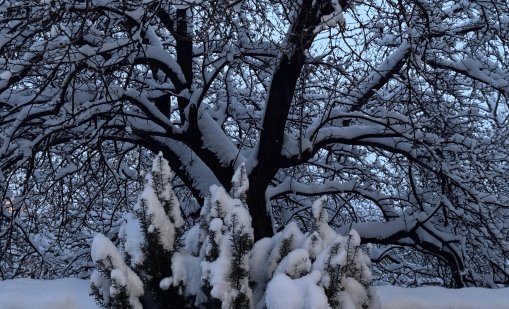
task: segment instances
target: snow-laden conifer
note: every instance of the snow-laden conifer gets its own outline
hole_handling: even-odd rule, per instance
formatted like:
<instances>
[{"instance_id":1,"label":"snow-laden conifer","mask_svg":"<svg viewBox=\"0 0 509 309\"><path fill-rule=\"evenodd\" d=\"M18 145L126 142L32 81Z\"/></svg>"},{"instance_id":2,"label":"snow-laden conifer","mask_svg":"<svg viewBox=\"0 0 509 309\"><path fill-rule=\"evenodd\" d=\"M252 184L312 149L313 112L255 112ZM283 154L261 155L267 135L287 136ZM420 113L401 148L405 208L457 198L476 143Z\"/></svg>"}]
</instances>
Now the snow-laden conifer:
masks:
<instances>
[{"instance_id":1,"label":"snow-laden conifer","mask_svg":"<svg viewBox=\"0 0 509 309\"><path fill-rule=\"evenodd\" d=\"M233 199L222 187L211 187L211 206L208 243L203 244L208 248L218 247L217 258L202 263L202 267L203 277L210 287L210 295L215 298L221 300L221 308L249 308L251 303L252 293L248 281L249 270L248 263L248 255L251 249L253 241L253 233L251 225L251 219L247 210L239 199ZM208 249L206 252L210 253Z\"/></svg>"},{"instance_id":2,"label":"snow-laden conifer","mask_svg":"<svg viewBox=\"0 0 509 309\"><path fill-rule=\"evenodd\" d=\"M115 260L128 260L131 268L126 264L124 268L133 274L137 273L140 285L145 292L143 300L144 304L150 306L158 306L162 308L171 308L172 304L176 305L183 304L176 288L170 287L172 273L171 268L171 262L184 221L181 214L179 201L174 193L170 182L173 177L173 173L169 167L167 162L160 153L154 160L151 171L145 176L145 185L133 214L127 214L120 229L119 234L125 254L121 255L111 241L108 248L116 250ZM92 285L97 286L97 290L101 292L103 305L114 303L114 307L123 308L125 296L131 297L130 290L122 287L125 281L119 272L115 271L105 278L100 277L95 272L92 278ZM104 246L92 248L96 255L101 256ZM96 265L99 270L103 267L98 259ZM109 281L111 287L109 291L104 288Z\"/></svg>"},{"instance_id":3,"label":"snow-laden conifer","mask_svg":"<svg viewBox=\"0 0 509 309\"><path fill-rule=\"evenodd\" d=\"M109 308L119 308L142 309L140 299L144 293L143 284L141 280L124 261L123 257L114 244L107 237L102 234L97 234L94 238L91 249L91 255L96 267L91 276L91 285L93 294L104 307Z\"/></svg>"},{"instance_id":4,"label":"snow-laden conifer","mask_svg":"<svg viewBox=\"0 0 509 309\"><path fill-rule=\"evenodd\" d=\"M245 164L241 164L239 168L237 168L232 178L232 184L231 195L233 198L237 198L241 200L244 206L246 204L246 198L247 192L249 188L249 182L247 172L245 166Z\"/></svg>"},{"instance_id":5,"label":"snow-laden conifer","mask_svg":"<svg viewBox=\"0 0 509 309\"><path fill-rule=\"evenodd\" d=\"M199 223L192 227L186 232L182 248L173 254L171 284L174 288L178 288L188 300L190 306L209 308L252 308L252 292L249 282L249 257L253 244L253 230L249 212L242 201L248 188L247 174L243 165L237 170L232 181L232 190L229 194L223 187L215 186L210 187L210 194L206 199L201 211Z\"/></svg>"},{"instance_id":6,"label":"snow-laden conifer","mask_svg":"<svg viewBox=\"0 0 509 309\"><path fill-rule=\"evenodd\" d=\"M312 207L313 221L311 231L304 233L295 222L291 222L281 231L270 238L264 238L255 243L250 213L245 204L246 193L249 189L248 177L244 164L238 168L232 180L232 188L229 193L222 187L213 184L201 210L199 222L190 228L180 237L183 224L178 202L171 188L170 181L172 174L164 160L159 155L155 161L151 172L147 175L145 188L141 194L135 214L127 216L120 233L126 255L121 255L108 239L109 256L106 260L115 259L114 265L123 265L108 268L108 272L95 272L92 280L95 289L105 303L129 307L131 299L139 299L141 294L129 284L128 276L137 275L123 262L124 257L139 275L138 280L143 296L144 305L162 308L177 308L186 307L234 309L267 308L306 308L379 309L377 298L371 287L370 259L362 249L359 235L353 230L346 236L340 235L329 226L325 197L315 201ZM107 256L99 249L106 246L95 246L93 256L100 270L104 263L98 256Z\"/></svg>"},{"instance_id":7,"label":"snow-laden conifer","mask_svg":"<svg viewBox=\"0 0 509 309\"><path fill-rule=\"evenodd\" d=\"M282 231L274 236L273 247L269 254L268 275L269 280L267 284L264 296L260 299L256 299L258 308L305 308L374 309L380 307L378 300L371 286L371 273L369 269L370 259L360 246L360 236L353 230L345 237L336 233L328 224L328 214L325 208L326 198L319 198L312 206L314 221L314 230L306 235L296 232L296 225L290 224ZM260 282L260 276L254 276L255 282L263 286L265 282ZM255 249L261 247L261 251L270 252L264 247L255 245ZM271 277L273 264L278 265ZM260 294L255 288L255 294L259 298ZM255 253L252 258L260 255Z\"/></svg>"},{"instance_id":8,"label":"snow-laden conifer","mask_svg":"<svg viewBox=\"0 0 509 309\"><path fill-rule=\"evenodd\" d=\"M313 242L313 238L320 239L315 242L320 243L322 248L317 255L313 265L313 270L319 270L321 274L320 284L323 288L329 304L331 308L373 309L380 307L378 300L371 286L372 280L372 276L369 267L370 263L370 259L366 253L362 250L360 238L358 234L355 230L351 230L346 237L338 234L327 225L328 215L324 207L325 203L325 199L318 199L313 206L313 212L316 231L310 235L309 239ZM316 248L310 250L316 252Z\"/></svg>"},{"instance_id":9,"label":"snow-laden conifer","mask_svg":"<svg viewBox=\"0 0 509 309\"><path fill-rule=\"evenodd\" d=\"M140 201L135 209L142 219L143 224L148 225L146 229L147 232L154 235L162 246L164 250L170 252L174 251L175 242L175 238L177 234L177 229L183 226L184 222L181 214L179 201L174 193L170 182L174 175L169 166L167 161L159 154L154 161L151 172L147 174L145 187L140 197Z\"/></svg>"}]
</instances>

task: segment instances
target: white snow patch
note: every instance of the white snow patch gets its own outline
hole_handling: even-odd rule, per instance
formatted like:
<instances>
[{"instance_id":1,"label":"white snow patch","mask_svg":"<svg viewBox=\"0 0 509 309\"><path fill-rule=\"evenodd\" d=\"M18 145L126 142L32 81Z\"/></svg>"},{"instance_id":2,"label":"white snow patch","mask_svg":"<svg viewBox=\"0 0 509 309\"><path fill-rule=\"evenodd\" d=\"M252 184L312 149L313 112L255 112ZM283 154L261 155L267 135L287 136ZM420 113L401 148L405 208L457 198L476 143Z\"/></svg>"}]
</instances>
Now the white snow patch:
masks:
<instances>
[{"instance_id":1,"label":"white snow patch","mask_svg":"<svg viewBox=\"0 0 509 309\"><path fill-rule=\"evenodd\" d=\"M509 309L509 288L495 289L472 288L452 289L437 287L405 288L394 286L380 286L376 288L382 304L382 309L505 309ZM42 309L100 309L89 294L89 281L75 278L65 278L53 280L17 279L0 281L0 308L19 309L37 308ZM295 281L283 274L278 274L272 280L268 297L269 308L303 308L294 305L305 303L304 294L300 294L300 288L298 284L284 285ZM278 304L285 307L277 307Z\"/></svg>"},{"instance_id":2,"label":"white snow patch","mask_svg":"<svg viewBox=\"0 0 509 309\"><path fill-rule=\"evenodd\" d=\"M127 289L129 296L129 302L134 309L141 309L142 307L139 298L144 294L143 285L141 280L134 271L125 264L122 255L111 241L111 240L102 234L96 234L94 237L91 248L91 256L94 263L101 264L108 270L111 269L110 275L112 280L111 285L106 277L97 270L94 270L91 277L91 283L98 288L104 300L109 301L110 293L112 297L118 292L116 287L121 286ZM116 280L116 284L112 283ZM104 292L109 291L109 294Z\"/></svg>"},{"instance_id":3,"label":"white snow patch","mask_svg":"<svg viewBox=\"0 0 509 309\"><path fill-rule=\"evenodd\" d=\"M159 286L162 290L166 290L170 287L172 282L172 278L171 277L167 277L163 279L160 282Z\"/></svg>"},{"instance_id":4,"label":"white snow patch","mask_svg":"<svg viewBox=\"0 0 509 309\"><path fill-rule=\"evenodd\" d=\"M25 279L17 279L0 281L0 308L11 309L28 309L32 308L45 309L100 309L95 303L93 297L89 295L89 281L75 278L64 278L66 279L47 280Z\"/></svg>"},{"instance_id":5,"label":"white snow patch","mask_svg":"<svg viewBox=\"0 0 509 309\"><path fill-rule=\"evenodd\" d=\"M454 289L448 289L440 287L405 288L394 286L380 286L376 288L382 305L382 309L462 309L509 309L509 288L497 289L472 288Z\"/></svg>"},{"instance_id":6,"label":"white snow patch","mask_svg":"<svg viewBox=\"0 0 509 309\"><path fill-rule=\"evenodd\" d=\"M6 87L9 81L12 76L12 73L9 71L5 71L1 73L0 74L0 89Z\"/></svg>"},{"instance_id":7,"label":"white snow patch","mask_svg":"<svg viewBox=\"0 0 509 309\"><path fill-rule=\"evenodd\" d=\"M141 228L140 223L135 216L131 212L125 216L125 223L121 226L119 234L124 241L125 249L131 257L131 266L141 265L145 259L142 249L141 249L145 240L143 232Z\"/></svg>"},{"instance_id":8,"label":"white snow patch","mask_svg":"<svg viewBox=\"0 0 509 309\"><path fill-rule=\"evenodd\" d=\"M309 274L301 278L293 280L285 274L280 273L275 275L273 279L269 282L266 294L266 303L268 309L299 309L303 308L324 309L330 309L324 290L320 287L317 284L320 279L320 274L318 271L314 271Z\"/></svg>"}]
</instances>

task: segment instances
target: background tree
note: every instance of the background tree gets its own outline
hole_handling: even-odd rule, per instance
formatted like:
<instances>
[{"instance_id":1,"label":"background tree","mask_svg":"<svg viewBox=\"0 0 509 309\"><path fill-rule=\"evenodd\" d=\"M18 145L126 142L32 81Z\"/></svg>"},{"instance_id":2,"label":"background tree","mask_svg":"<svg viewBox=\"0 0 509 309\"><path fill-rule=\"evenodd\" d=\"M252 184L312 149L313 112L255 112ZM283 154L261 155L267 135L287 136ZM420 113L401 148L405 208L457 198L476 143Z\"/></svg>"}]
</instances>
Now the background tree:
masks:
<instances>
[{"instance_id":1,"label":"background tree","mask_svg":"<svg viewBox=\"0 0 509 309\"><path fill-rule=\"evenodd\" d=\"M116 229L121 205L129 206L132 200L123 188L139 188L134 167L146 164L136 153L162 152L189 196L184 213L191 222L213 183L230 191L234 170L244 163L250 186L244 198L253 220L254 241L273 234L294 218L305 228L312 229L312 197L329 194L329 224L343 233L354 227L363 241L378 245L371 256L380 266L380 274L409 285L429 280L451 286L508 284L508 200L507 129L509 82L509 7L505 2L472 0L434 1L403 0L367 1L330 0L152 1L1 1L0 5L0 160L2 201L11 191L18 209L25 209L27 222L45 224L35 218L39 211L64 218L79 212L83 220L74 221L97 230ZM2 224L2 252L6 252L9 237ZM67 234L73 228L65 221L60 225ZM61 192L48 199L40 199L46 192ZM1 222L12 220L4 214Z\"/></svg>"}]
</instances>

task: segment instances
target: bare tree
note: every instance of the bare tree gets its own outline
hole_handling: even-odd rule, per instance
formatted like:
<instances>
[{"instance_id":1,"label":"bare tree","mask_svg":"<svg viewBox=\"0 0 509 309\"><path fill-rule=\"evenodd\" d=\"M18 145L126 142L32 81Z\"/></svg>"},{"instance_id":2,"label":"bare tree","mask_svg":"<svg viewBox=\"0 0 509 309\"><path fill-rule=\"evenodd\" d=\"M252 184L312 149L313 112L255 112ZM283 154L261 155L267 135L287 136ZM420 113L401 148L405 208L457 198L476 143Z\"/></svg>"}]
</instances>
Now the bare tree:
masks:
<instances>
[{"instance_id":1,"label":"bare tree","mask_svg":"<svg viewBox=\"0 0 509 309\"><path fill-rule=\"evenodd\" d=\"M244 162L249 176L250 186L246 201L253 220L255 240L268 236L295 219L305 228L309 223L312 196L329 195L330 224L340 230L355 227L364 242L380 245L372 254L382 270L440 279L452 286L508 284L509 276L508 174L509 6L503 1L451 1L391 0L377 1L317 0L115 1L0 1L0 161L2 191L22 195L30 210L30 196L59 181L74 202L78 193L84 203L60 204L89 213L94 191L109 192L114 204L127 195L111 189L131 179L132 152L140 148L163 154L180 180L200 204L213 183L229 189L234 170ZM73 180L83 184L74 189L68 186Z\"/></svg>"}]
</instances>

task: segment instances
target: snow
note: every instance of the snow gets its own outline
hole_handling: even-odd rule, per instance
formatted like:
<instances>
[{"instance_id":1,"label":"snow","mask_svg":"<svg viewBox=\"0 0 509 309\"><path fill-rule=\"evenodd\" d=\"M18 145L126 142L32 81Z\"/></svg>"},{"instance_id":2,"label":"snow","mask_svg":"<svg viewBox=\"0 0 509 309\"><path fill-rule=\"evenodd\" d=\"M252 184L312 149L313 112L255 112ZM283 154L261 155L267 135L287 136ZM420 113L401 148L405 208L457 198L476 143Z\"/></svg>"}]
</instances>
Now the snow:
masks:
<instances>
[{"instance_id":1,"label":"snow","mask_svg":"<svg viewBox=\"0 0 509 309\"><path fill-rule=\"evenodd\" d=\"M296 249L287 254L286 258L285 256L276 269L275 273L282 273L287 275L291 278L298 278L307 273L311 270L311 263L307 249Z\"/></svg>"},{"instance_id":2,"label":"snow","mask_svg":"<svg viewBox=\"0 0 509 309\"><path fill-rule=\"evenodd\" d=\"M110 295L116 295L118 288L125 287L129 293L129 302L134 309L142 308L139 298L144 294L143 284L137 274L128 267L124 262L121 254L112 242L107 237L102 234L95 234L91 248L91 257L95 264L103 268L103 272L110 271L111 281L96 269L91 276L91 282L99 291L105 301L109 302Z\"/></svg>"},{"instance_id":3,"label":"snow","mask_svg":"<svg viewBox=\"0 0 509 309\"><path fill-rule=\"evenodd\" d=\"M252 292L249 285L247 276L240 278L235 282L231 279L230 274L234 271L234 267L239 267L249 272L247 251L237 253L242 255L237 266L231 263L234 255L232 248L236 248L235 241L241 237L246 237L251 240L254 238L250 215L248 210L245 208L240 200L231 198L224 188L213 185L210 189L211 194L210 201L211 206L209 215L209 237L212 237L219 247L219 256L214 261L205 261L201 262L202 274L202 279L208 280L212 288L210 293L213 297L221 300L222 308L230 308L232 303L242 294L248 298L250 303L252 299ZM209 241L204 245L208 249L212 249L213 244Z\"/></svg>"},{"instance_id":4,"label":"snow","mask_svg":"<svg viewBox=\"0 0 509 309\"><path fill-rule=\"evenodd\" d=\"M141 249L145 240L140 224L136 217L131 212L125 216L125 223L121 227L119 232L119 236L124 240L124 244L126 252L130 255L131 259L131 266L134 267L143 263L145 259L144 255Z\"/></svg>"},{"instance_id":5,"label":"snow","mask_svg":"<svg viewBox=\"0 0 509 309\"><path fill-rule=\"evenodd\" d=\"M509 288L499 289L468 288L452 290L438 287L405 288L393 286L380 286L376 288L382 304L382 309L487 309L509 309ZM0 308L13 309L100 309L89 294L89 281L75 278L66 278L53 280L19 279L0 281ZM317 296L308 291L302 291L307 284L302 280L302 286L296 285L291 287L284 284L293 280L284 274L278 274L272 282L270 292L267 296L271 304L270 308L303 308L292 305L309 301L315 301L319 303L321 299L304 299L310 297ZM313 278L306 278L307 281Z\"/></svg>"},{"instance_id":6,"label":"snow","mask_svg":"<svg viewBox=\"0 0 509 309\"><path fill-rule=\"evenodd\" d=\"M381 286L376 288L382 304L382 309L432 309L505 309L509 308L509 288L499 289L467 288L453 290L439 287L404 288L393 286Z\"/></svg>"},{"instance_id":7,"label":"snow","mask_svg":"<svg viewBox=\"0 0 509 309\"><path fill-rule=\"evenodd\" d=\"M201 300L201 276L202 278L200 262L202 261L198 257L187 254L177 252L172 255L172 271L173 277L171 277L173 286L185 286L185 291L186 295L190 296L197 295Z\"/></svg>"},{"instance_id":8,"label":"snow","mask_svg":"<svg viewBox=\"0 0 509 309\"><path fill-rule=\"evenodd\" d=\"M303 301L299 291L293 283L291 279L287 276L283 274L278 274L269 284L266 297L267 307L270 309L282 308L281 309L287 308L290 309L297 309L301 307Z\"/></svg>"},{"instance_id":9,"label":"snow","mask_svg":"<svg viewBox=\"0 0 509 309\"><path fill-rule=\"evenodd\" d=\"M152 233L156 230L160 237L158 237L160 243L166 251L171 251L174 249L175 233L176 228L180 228L184 223L181 215L179 202L171 188L170 179L174 176L166 160L162 158L162 154L160 152L152 165L152 173L147 174L147 183L141 194L139 203L135 207L136 211L145 211L150 220L151 224L148 228L148 232ZM163 203L169 205L168 215L165 209Z\"/></svg>"},{"instance_id":10,"label":"snow","mask_svg":"<svg viewBox=\"0 0 509 309\"><path fill-rule=\"evenodd\" d=\"M202 111L198 123L202 135L203 147L212 151L220 161L222 164L234 164L246 161L246 159L239 153L239 149L223 134L221 128L214 120L207 111Z\"/></svg>"},{"instance_id":11,"label":"snow","mask_svg":"<svg viewBox=\"0 0 509 309\"><path fill-rule=\"evenodd\" d=\"M315 33L315 34L327 29L335 26L336 25L344 26L346 22L344 17L342 13L343 11L341 5L340 5L338 0L331 0L331 4L334 9L332 13L325 15L321 18L321 23L317 26L315 28L313 32Z\"/></svg>"},{"instance_id":12,"label":"snow","mask_svg":"<svg viewBox=\"0 0 509 309\"><path fill-rule=\"evenodd\" d=\"M0 89L1 89L7 86L8 82L12 76L12 73L9 71L3 71L5 72L0 73Z\"/></svg>"},{"instance_id":13,"label":"snow","mask_svg":"<svg viewBox=\"0 0 509 309\"><path fill-rule=\"evenodd\" d=\"M246 170L245 163L241 163L241 165L236 170L232 178L232 197L237 198L241 198L242 200L242 195L243 195L248 191L249 187L249 182Z\"/></svg>"},{"instance_id":14,"label":"snow","mask_svg":"<svg viewBox=\"0 0 509 309\"><path fill-rule=\"evenodd\" d=\"M299 248L305 241L305 235L301 231L295 222L291 222L291 223L287 225L283 231L279 233L274 236L275 240L274 245L268 258L268 262L267 268L268 274L268 278L272 277L278 266L278 265L282 258L281 253L284 242L286 241L290 248L288 249L292 250L295 248Z\"/></svg>"},{"instance_id":15,"label":"snow","mask_svg":"<svg viewBox=\"0 0 509 309\"><path fill-rule=\"evenodd\" d=\"M328 303L323 289L316 284L320 279L320 274L318 271L314 271L309 274L296 280L293 280L285 274L278 274L269 282L266 297L267 308L270 309L301 309L299 308L327 309L331 308Z\"/></svg>"},{"instance_id":16,"label":"snow","mask_svg":"<svg viewBox=\"0 0 509 309\"><path fill-rule=\"evenodd\" d=\"M168 217L167 217L163 207L158 199L156 194L152 187L146 187L142 193L142 199L146 201L147 209L147 213L151 220L151 224L148 229L149 232L152 233L157 229L158 233L162 236L158 238L165 250L169 251L173 250L175 230L173 224Z\"/></svg>"},{"instance_id":17,"label":"snow","mask_svg":"<svg viewBox=\"0 0 509 309\"><path fill-rule=\"evenodd\" d=\"M341 294L350 296L348 297L352 304L361 304L365 302L368 298L368 296L364 288L361 283L359 283L356 279L349 277L343 279L343 285L345 289L345 293Z\"/></svg>"},{"instance_id":18,"label":"snow","mask_svg":"<svg viewBox=\"0 0 509 309\"><path fill-rule=\"evenodd\" d=\"M167 289L171 286L172 280L172 278L167 277L163 279L160 282L159 287L163 290L169 290Z\"/></svg>"},{"instance_id":19,"label":"snow","mask_svg":"<svg viewBox=\"0 0 509 309\"><path fill-rule=\"evenodd\" d=\"M11 309L29 309L33 308L46 309L97 309L99 308L95 303L93 298L89 294L89 281L75 278L64 278L66 279L49 280L19 279L0 281L0 308Z\"/></svg>"},{"instance_id":20,"label":"snow","mask_svg":"<svg viewBox=\"0 0 509 309\"><path fill-rule=\"evenodd\" d=\"M253 294L254 303L257 304L261 300L264 293L269 274L267 273L265 265L267 262L268 257L272 249L273 249L275 240L272 238L263 238L255 243L253 248L250 253L249 266L250 271L251 270L251 279L254 283Z\"/></svg>"}]
</instances>

